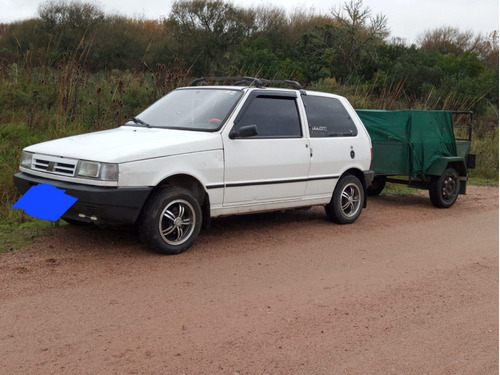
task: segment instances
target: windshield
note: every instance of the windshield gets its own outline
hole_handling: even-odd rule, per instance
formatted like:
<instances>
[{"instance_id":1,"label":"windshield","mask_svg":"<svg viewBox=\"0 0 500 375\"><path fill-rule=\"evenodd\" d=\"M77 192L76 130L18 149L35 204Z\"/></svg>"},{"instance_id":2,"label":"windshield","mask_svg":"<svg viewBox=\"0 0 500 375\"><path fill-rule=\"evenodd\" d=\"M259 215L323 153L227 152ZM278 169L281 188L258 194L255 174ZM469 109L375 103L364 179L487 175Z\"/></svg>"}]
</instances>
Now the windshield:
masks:
<instances>
[{"instance_id":1,"label":"windshield","mask_svg":"<svg viewBox=\"0 0 500 375\"><path fill-rule=\"evenodd\" d=\"M210 131L218 130L229 115L243 93L239 90L223 89L212 89L197 88L195 89L181 89L175 90L153 104L135 118L130 120L126 125L134 125L191 130Z\"/></svg>"}]
</instances>

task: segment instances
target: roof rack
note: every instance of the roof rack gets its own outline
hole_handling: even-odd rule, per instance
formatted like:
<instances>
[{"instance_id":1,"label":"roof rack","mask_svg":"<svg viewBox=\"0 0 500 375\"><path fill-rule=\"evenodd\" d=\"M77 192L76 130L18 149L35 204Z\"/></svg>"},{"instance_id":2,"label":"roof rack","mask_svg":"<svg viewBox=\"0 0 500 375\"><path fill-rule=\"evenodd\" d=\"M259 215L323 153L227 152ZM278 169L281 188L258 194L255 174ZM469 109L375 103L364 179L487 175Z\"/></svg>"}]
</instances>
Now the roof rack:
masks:
<instances>
[{"instance_id":1,"label":"roof rack","mask_svg":"<svg viewBox=\"0 0 500 375\"><path fill-rule=\"evenodd\" d=\"M265 84L283 84L292 86L293 88L298 90L302 90L302 86L298 82L289 80L272 80L262 79L262 82Z\"/></svg>"},{"instance_id":2,"label":"roof rack","mask_svg":"<svg viewBox=\"0 0 500 375\"><path fill-rule=\"evenodd\" d=\"M197 86L199 83L211 81L236 81L233 85L240 86L246 84L250 85L254 85L260 88L264 85L261 79L250 77L203 77L201 78L195 79L191 84L191 86Z\"/></svg>"},{"instance_id":3,"label":"roof rack","mask_svg":"<svg viewBox=\"0 0 500 375\"><path fill-rule=\"evenodd\" d=\"M211 81L235 81L234 86L241 86L247 84L250 86L254 85L259 88L271 84L282 84L292 86L294 89L302 91L302 87L299 82L288 80L274 80L262 79L251 77L243 76L245 77L204 77L196 79L192 81L191 86L196 86L201 83Z\"/></svg>"}]
</instances>

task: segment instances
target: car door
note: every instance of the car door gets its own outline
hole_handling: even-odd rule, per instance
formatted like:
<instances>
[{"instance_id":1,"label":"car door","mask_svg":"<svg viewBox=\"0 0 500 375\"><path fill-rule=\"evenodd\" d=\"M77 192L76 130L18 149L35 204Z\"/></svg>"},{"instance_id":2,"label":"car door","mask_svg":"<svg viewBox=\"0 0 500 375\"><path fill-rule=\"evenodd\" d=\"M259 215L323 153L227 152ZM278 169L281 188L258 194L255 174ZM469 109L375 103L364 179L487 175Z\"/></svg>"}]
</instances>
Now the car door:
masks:
<instances>
[{"instance_id":1,"label":"car door","mask_svg":"<svg viewBox=\"0 0 500 375\"><path fill-rule=\"evenodd\" d=\"M297 95L294 91L256 90L251 93L232 125L231 130L224 138L225 186L223 206L270 204L301 199L305 190L310 161L309 142L303 135L303 129L300 119L297 103Z\"/></svg>"},{"instance_id":2,"label":"car door","mask_svg":"<svg viewBox=\"0 0 500 375\"><path fill-rule=\"evenodd\" d=\"M307 95L302 98L306 111L310 138L311 156L311 163L308 184L306 190L306 195L321 196L327 196L331 195L340 176L350 166L354 166L359 156L366 157L363 148L359 147L357 139L358 131L352 117L338 98L319 95Z\"/></svg>"}]
</instances>

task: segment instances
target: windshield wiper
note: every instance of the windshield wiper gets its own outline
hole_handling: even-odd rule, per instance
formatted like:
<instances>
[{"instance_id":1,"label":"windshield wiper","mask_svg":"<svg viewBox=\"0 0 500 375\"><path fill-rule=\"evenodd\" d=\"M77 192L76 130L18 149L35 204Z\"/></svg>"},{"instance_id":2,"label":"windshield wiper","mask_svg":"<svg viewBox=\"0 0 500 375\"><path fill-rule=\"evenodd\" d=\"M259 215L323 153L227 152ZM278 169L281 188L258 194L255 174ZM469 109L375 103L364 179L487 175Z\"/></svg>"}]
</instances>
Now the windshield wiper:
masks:
<instances>
[{"instance_id":1,"label":"windshield wiper","mask_svg":"<svg viewBox=\"0 0 500 375\"><path fill-rule=\"evenodd\" d=\"M151 125L143 121L138 118L134 117L133 117L129 119L129 121L133 121L135 124L142 125L149 128L151 127Z\"/></svg>"}]
</instances>

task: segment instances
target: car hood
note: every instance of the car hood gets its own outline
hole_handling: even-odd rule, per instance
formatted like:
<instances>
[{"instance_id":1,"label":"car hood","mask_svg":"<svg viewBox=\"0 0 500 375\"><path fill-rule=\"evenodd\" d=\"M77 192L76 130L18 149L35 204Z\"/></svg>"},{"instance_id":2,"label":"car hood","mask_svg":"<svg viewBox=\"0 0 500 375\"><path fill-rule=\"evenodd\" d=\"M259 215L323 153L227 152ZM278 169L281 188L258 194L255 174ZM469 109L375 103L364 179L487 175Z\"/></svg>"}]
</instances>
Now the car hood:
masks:
<instances>
[{"instance_id":1,"label":"car hood","mask_svg":"<svg viewBox=\"0 0 500 375\"><path fill-rule=\"evenodd\" d=\"M199 152L218 149L223 149L220 134L216 133L153 128L146 128L130 126L123 126L114 129L90 133L58 139L37 144L27 147L25 151L41 154L94 161L117 163L121 163L187 153Z\"/></svg>"}]
</instances>

